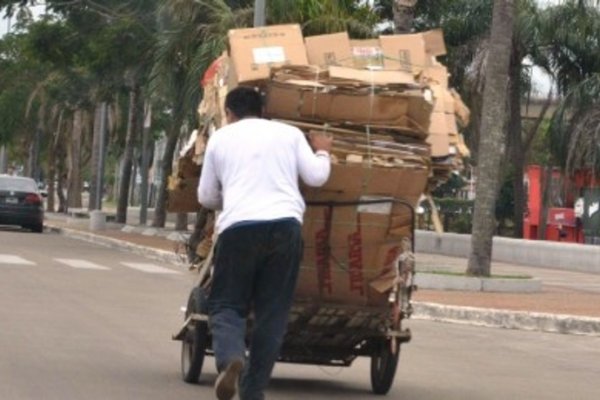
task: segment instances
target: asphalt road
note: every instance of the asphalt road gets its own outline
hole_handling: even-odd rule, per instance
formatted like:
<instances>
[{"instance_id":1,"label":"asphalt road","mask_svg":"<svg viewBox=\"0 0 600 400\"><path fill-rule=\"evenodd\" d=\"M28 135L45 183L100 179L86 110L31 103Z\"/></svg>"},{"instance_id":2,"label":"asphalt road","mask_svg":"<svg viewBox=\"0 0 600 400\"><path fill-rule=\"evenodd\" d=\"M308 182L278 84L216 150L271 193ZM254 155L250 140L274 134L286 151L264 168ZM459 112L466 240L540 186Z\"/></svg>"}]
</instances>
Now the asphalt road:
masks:
<instances>
[{"instance_id":1,"label":"asphalt road","mask_svg":"<svg viewBox=\"0 0 600 400\"><path fill-rule=\"evenodd\" d=\"M183 319L179 309L186 301L193 279L186 271L145 258L48 233L42 235L0 228L0 400L42 399L47 400L213 399L212 383L216 375L212 358L207 358L201 385L188 385L181 381L179 369L180 344L169 339ZM409 320L414 340L403 346L397 378L388 398L430 400L447 399L600 399L600 338L501 330ZM268 395L269 399L369 399L382 398L370 394L369 361L361 358L348 369L320 368L315 366L277 365Z\"/></svg>"}]
</instances>

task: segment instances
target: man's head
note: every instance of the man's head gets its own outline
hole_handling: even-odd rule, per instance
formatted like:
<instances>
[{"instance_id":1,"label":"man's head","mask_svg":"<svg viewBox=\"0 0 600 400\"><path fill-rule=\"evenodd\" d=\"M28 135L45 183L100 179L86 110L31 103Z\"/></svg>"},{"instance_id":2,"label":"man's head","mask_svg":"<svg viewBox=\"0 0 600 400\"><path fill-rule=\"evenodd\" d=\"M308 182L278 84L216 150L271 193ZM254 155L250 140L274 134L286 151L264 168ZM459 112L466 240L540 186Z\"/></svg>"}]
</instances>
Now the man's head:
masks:
<instances>
[{"instance_id":1,"label":"man's head","mask_svg":"<svg viewBox=\"0 0 600 400\"><path fill-rule=\"evenodd\" d=\"M228 122L231 123L244 118L253 117L262 117L262 99L260 93L252 88L246 87L237 87L229 92L226 97L225 104L226 114Z\"/></svg>"}]
</instances>

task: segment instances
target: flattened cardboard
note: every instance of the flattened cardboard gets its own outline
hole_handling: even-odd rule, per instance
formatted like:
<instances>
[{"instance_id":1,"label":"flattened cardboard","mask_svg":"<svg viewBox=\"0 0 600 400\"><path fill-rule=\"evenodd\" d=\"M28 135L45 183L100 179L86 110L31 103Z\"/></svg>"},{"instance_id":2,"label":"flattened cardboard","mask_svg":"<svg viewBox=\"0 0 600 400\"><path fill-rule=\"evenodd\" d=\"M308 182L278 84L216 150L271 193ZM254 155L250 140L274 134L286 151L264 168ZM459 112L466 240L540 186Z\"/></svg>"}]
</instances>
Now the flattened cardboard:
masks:
<instances>
[{"instance_id":1,"label":"flattened cardboard","mask_svg":"<svg viewBox=\"0 0 600 400\"><path fill-rule=\"evenodd\" d=\"M442 29L436 29L421 33L425 42L425 46L426 52L430 55L435 57L447 54L447 50L445 44L443 33Z\"/></svg>"},{"instance_id":2,"label":"flattened cardboard","mask_svg":"<svg viewBox=\"0 0 600 400\"><path fill-rule=\"evenodd\" d=\"M305 243L303 260L295 296L296 299L339 303L350 305L384 305L387 297L380 294L392 287L395 277L394 269L401 250L402 238L388 239L389 218L382 215L357 212L357 208L347 207L308 207L303 228L303 236Z\"/></svg>"},{"instance_id":3,"label":"flattened cardboard","mask_svg":"<svg viewBox=\"0 0 600 400\"><path fill-rule=\"evenodd\" d=\"M455 113L458 117L460 123L464 128L469 124L470 120L470 111L463 101L461 97L456 90L452 89L451 88L450 92L454 99Z\"/></svg>"},{"instance_id":4,"label":"flattened cardboard","mask_svg":"<svg viewBox=\"0 0 600 400\"><path fill-rule=\"evenodd\" d=\"M446 113L442 112L433 112L431 115L431 124L429 130L430 133L427 139L427 143L431 144L432 153L432 157L444 157L448 155L450 146L448 130L448 122L446 118Z\"/></svg>"},{"instance_id":5,"label":"flattened cardboard","mask_svg":"<svg viewBox=\"0 0 600 400\"><path fill-rule=\"evenodd\" d=\"M445 88L449 86L449 76L448 71L446 67L440 64L436 64L425 68L422 72L421 77L424 82L435 83Z\"/></svg>"},{"instance_id":6,"label":"flattened cardboard","mask_svg":"<svg viewBox=\"0 0 600 400\"><path fill-rule=\"evenodd\" d=\"M182 213L197 212L201 210L201 207L197 199L197 190L199 178L179 179L171 177L170 176L169 181L167 197L167 212L173 212Z\"/></svg>"},{"instance_id":7,"label":"flattened cardboard","mask_svg":"<svg viewBox=\"0 0 600 400\"><path fill-rule=\"evenodd\" d=\"M230 80L233 88L236 84L266 79L270 77L270 67L289 64L308 65L308 60L301 29L299 25L278 25L255 28L237 29L230 30L228 34L230 54L232 65Z\"/></svg>"},{"instance_id":8,"label":"flattened cardboard","mask_svg":"<svg viewBox=\"0 0 600 400\"><path fill-rule=\"evenodd\" d=\"M413 128L425 131L429 124L429 114L431 106L420 93L412 93L408 91L404 94L395 96L373 95L364 92L355 94L350 92L326 92L318 91L298 85L292 85L272 83L267 87L266 116L273 118L325 122L349 123L359 125L365 125L369 124Z\"/></svg>"},{"instance_id":9,"label":"flattened cardboard","mask_svg":"<svg viewBox=\"0 0 600 400\"><path fill-rule=\"evenodd\" d=\"M386 69L401 70L418 74L426 68L432 65L431 56L427 54L423 34L408 34L406 35L383 35L379 38L384 54L384 66Z\"/></svg>"},{"instance_id":10,"label":"flattened cardboard","mask_svg":"<svg viewBox=\"0 0 600 400\"><path fill-rule=\"evenodd\" d=\"M352 80L368 83L374 85L403 84L415 84L416 82L412 74L404 71L376 70L364 70L353 68L330 66L329 69L329 73L330 77Z\"/></svg>"},{"instance_id":11,"label":"flattened cardboard","mask_svg":"<svg viewBox=\"0 0 600 400\"><path fill-rule=\"evenodd\" d=\"M350 45L350 41L347 31L338 33L306 37L305 41L309 65L328 66L334 65L345 66L352 66L353 62L352 53Z\"/></svg>"},{"instance_id":12,"label":"flattened cardboard","mask_svg":"<svg viewBox=\"0 0 600 400\"><path fill-rule=\"evenodd\" d=\"M384 61L383 50L378 39L368 39L364 40L350 40L351 49L355 67L361 69L381 69L384 65Z\"/></svg>"}]
</instances>

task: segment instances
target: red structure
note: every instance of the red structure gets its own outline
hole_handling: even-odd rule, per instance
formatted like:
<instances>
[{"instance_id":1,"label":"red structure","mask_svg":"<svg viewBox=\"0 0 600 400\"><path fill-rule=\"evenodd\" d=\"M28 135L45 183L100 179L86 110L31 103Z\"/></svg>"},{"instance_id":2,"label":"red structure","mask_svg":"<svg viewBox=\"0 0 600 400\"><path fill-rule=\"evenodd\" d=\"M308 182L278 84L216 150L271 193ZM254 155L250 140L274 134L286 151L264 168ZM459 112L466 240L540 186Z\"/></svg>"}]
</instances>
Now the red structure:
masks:
<instances>
[{"instance_id":1,"label":"red structure","mask_svg":"<svg viewBox=\"0 0 600 400\"><path fill-rule=\"evenodd\" d=\"M558 169L554 169L551 174L550 185L550 201L548 212L545 240L579 243L584 243L583 227L580 219L575 216L575 202L582 197L585 188L600 186L600 179L594 179L590 171L578 171L573 177L565 177ZM527 204L527 210L524 217L524 239L537 239L541 220L543 191L544 169L536 164L528 167L525 177L526 183L526 191L528 195Z\"/></svg>"}]
</instances>

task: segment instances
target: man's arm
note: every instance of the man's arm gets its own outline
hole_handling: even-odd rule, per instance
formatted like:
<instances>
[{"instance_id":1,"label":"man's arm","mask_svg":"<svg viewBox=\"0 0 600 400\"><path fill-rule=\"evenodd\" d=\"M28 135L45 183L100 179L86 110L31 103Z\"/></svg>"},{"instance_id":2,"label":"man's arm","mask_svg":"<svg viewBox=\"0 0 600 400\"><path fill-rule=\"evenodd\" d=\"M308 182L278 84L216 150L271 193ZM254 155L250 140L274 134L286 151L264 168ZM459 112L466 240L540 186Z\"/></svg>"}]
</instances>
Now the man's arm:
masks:
<instances>
[{"instance_id":1,"label":"man's arm","mask_svg":"<svg viewBox=\"0 0 600 400\"><path fill-rule=\"evenodd\" d=\"M331 170L330 155L329 155L332 145L333 138L322 134L317 134L310 137L311 142L314 152L301 134L298 146L298 168L300 176L304 183L310 186L317 187L324 185L327 181Z\"/></svg>"},{"instance_id":2,"label":"man's arm","mask_svg":"<svg viewBox=\"0 0 600 400\"><path fill-rule=\"evenodd\" d=\"M216 174L213 149L209 140L205 155L198 187L197 190L197 197L200 204L204 207L209 209L218 210L222 209L223 203L221 187L219 180Z\"/></svg>"}]
</instances>

